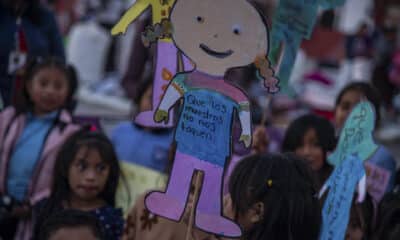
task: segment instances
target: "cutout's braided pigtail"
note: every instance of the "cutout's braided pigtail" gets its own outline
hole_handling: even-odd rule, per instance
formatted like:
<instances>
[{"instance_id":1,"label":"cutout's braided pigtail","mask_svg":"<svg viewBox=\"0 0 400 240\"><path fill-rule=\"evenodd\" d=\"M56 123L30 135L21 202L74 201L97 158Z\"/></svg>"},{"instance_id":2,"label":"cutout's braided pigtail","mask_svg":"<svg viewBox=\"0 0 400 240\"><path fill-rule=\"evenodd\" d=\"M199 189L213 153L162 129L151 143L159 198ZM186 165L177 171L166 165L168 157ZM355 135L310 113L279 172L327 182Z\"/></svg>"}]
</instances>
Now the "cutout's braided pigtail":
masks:
<instances>
[{"instance_id":1,"label":"cutout's braided pigtail","mask_svg":"<svg viewBox=\"0 0 400 240\"><path fill-rule=\"evenodd\" d=\"M262 80L264 83L265 88L267 88L268 93L277 93L280 89L278 85L279 81L274 75L274 70L271 68L269 60L264 56L260 55L256 58L254 63L257 69L257 73L256 74L258 79Z\"/></svg>"}]
</instances>

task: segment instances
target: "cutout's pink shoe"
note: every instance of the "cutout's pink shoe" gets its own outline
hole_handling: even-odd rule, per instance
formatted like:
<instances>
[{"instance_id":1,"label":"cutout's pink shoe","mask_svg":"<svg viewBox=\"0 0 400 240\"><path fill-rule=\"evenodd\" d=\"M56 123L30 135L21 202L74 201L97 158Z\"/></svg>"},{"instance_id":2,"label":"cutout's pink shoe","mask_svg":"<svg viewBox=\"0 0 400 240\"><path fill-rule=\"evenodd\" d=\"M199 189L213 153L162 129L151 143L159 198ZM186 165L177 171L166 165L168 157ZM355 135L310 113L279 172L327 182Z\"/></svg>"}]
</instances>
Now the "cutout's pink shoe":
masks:
<instances>
[{"instance_id":1,"label":"cutout's pink shoe","mask_svg":"<svg viewBox=\"0 0 400 240\"><path fill-rule=\"evenodd\" d=\"M228 237L237 238L241 236L242 234L240 227L235 223L227 218L224 217L219 215L201 213L201 212L197 211L196 216L195 223L198 228L204 231L214 233L221 236Z\"/></svg>"},{"instance_id":2,"label":"cutout's pink shoe","mask_svg":"<svg viewBox=\"0 0 400 240\"><path fill-rule=\"evenodd\" d=\"M145 201L145 205L148 210L152 213L169 219L171 220L178 221L180 220L184 210L185 206L185 202L180 202L179 200L167 195L167 194L159 192L152 192L146 196Z\"/></svg>"}]
</instances>

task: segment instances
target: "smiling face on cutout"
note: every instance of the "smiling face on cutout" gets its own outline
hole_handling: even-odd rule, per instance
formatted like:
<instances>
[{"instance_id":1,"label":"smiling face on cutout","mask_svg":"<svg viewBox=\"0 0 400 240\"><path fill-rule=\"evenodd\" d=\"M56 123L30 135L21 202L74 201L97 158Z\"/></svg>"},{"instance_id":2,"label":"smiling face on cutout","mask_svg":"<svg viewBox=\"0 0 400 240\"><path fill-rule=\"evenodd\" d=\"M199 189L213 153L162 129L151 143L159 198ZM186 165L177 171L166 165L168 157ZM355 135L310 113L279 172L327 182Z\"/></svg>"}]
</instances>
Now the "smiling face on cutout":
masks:
<instances>
[{"instance_id":1,"label":"smiling face on cutout","mask_svg":"<svg viewBox=\"0 0 400 240\"><path fill-rule=\"evenodd\" d=\"M231 68L246 66L254 62L257 56L267 54L268 38L267 28L262 18L255 8L245 0L177 0L177 1L171 14L171 20L174 27L173 37L174 41L178 48L196 64L196 69L203 72L213 75L224 75L227 70Z\"/></svg>"}]
</instances>

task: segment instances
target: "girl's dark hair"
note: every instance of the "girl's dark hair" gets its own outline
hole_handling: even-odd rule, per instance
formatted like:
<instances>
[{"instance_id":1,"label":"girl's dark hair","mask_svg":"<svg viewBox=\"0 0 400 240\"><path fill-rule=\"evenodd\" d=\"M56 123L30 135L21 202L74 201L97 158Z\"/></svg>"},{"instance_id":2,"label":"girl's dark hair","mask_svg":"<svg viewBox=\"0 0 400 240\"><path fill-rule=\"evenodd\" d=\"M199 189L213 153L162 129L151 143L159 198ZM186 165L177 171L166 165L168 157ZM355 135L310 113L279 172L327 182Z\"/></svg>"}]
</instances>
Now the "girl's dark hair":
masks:
<instances>
[{"instance_id":1,"label":"girl's dark hair","mask_svg":"<svg viewBox=\"0 0 400 240\"><path fill-rule=\"evenodd\" d=\"M89 229L95 237L99 240L106 240L104 232L102 227L100 223L95 216L87 212L83 212L78 210L69 209L63 210L52 215L47 219L45 221L38 236L34 236L38 239L43 240L48 240L54 234L59 230L63 228L72 228L85 227Z\"/></svg>"},{"instance_id":2,"label":"girl's dark hair","mask_svg":"<svg viewBox=\"0 0 400 240\"><path fill-rule=\"evenodd\" d=\"M44 8L40 2L40 0L24 0L25 8L22 14L30 20L33 24L38 25L42 24L43 19L44 20L42 16L45 11ZM10 4L14 4L13 1L15 0L1 0L0 3L0 7L4 7L7 11L8 10L13 6L10 6ZM46 10L47 13L50 10ZM12 13L15 14L19 14L17 13Z\"/></svg>"},{"instance_id":3,"label":"girl's dark hair","mask_svg":"<svg viewBox=\"0 0 400 240\"><path fill-rule=\"evenodd\" d=\"M375 240L382 240L380 239L391 240L400 239L400 193L388 193L382 200L379 206L378 213L377 221L377 225L375 231L375 233L372 239Z\"/></svg>"},{"instance_id":4,"label":"girl's dark hair","mask_svg":"<svg viewBox=\"0 0 400 240\"><path fill-rule=\"evenodd\" d=\"M319 25L324 28L331 29L332 29L334 25L335 15L335 11L333 10L325 10L321 15L321 16L319 20Z\"/></svg>"},{"instance_id":5,"label":"girl's dark hair","mask_svg":"<svg viewBox=\"0 0 400 240\"><path fill-rule=\"evenodd\" d=\"M22 92L18 93L18 97L16 107L18 113L23 113L32 110L33 104L29 95L27 87L29 83L40 70L47 68L55 68L65 75L68 82L69 92L64 106L62 107L67 110L72 111L75 104L73 100L74 95L78 87L78 81L77 74L74 67L65 64L64 61L56 57L50 57L45 59L37 58L29 60L26 67L23 79L22 86Z\"/></svg>"},{"instance_id":6,"label":"girl's dark hair","mask_svg":"<svg viewBox=\"0 0 400 240\"><path fill-rule=\"evenodd\" d=\"M335 103L335 107L338 107L344 95L348 92L352 91L356 91L363 95L369 102L371 102L375 109L376 119L376 126L379 126L380 120L381 118L380 113L381 99L379 95L379 92L370 84L363 82L353 82L344 87L340 92L337 97Z\"/></svg>"},{"instance_id":7,"label":"girl's dark hair","mask_svg":"<svg viewBox=\"0 0 400 240\"><path fill-rule=\"evenodd\" d=\"M115 206L115 197L118 184L120 178L121 172L118 160L112 144L108 138L103 134L99 132L93 132L87 129L82 129L68 138L58 153L53 173L53 179L51 195L43 207L40 209L36 224L36 232L40 229L45 219L55 211L61 207L63 202L68 202L71 191L69 184L68 177L69 170L74 159L78 151L83 147L97 150L104 161L109 165L110 169L109 175L105 185L104 190L100 193L99 197L103 199L106 203L112 206Z\"/></svg>"},{"instance_id":8,"label":"girl's dark hair","mask_svg":"<svg viewBox=\"0 0 400 240\"><path fill-rule=\"evenodd\" d=\"M257 223L250 229L245 231L244 235L244 239L252 240L259 239L270 239L289 240L301 239L316 240L319 236L321 221L321 210L316 194L315 183L310 170L305 162L292 154L270 154L268 155L254 155L246 158L239 162L235 168L230 178L229 189L236 214L236 221L239 215L243 215L256 203L261 201L264 205L264 212L261 221Z\"/></svg>"},{"instance_id":9,"label":"girl's dark hair","mask_svg":"<svg viewBox=\"0 0 400 240\"><path fill-rule=\"evenodd\" d=\"M308 114L300 117L293 121L290 125L286 131L282 145L282 152L293 152L302 145L303 138L306 133L309 129L315 129L318 140L319 145L322 149L325 155L330 151L334 150L336 143L335 134L335 130L333 126L329 121L324 118L312 114Z\"/></svg>"}]
</instances>

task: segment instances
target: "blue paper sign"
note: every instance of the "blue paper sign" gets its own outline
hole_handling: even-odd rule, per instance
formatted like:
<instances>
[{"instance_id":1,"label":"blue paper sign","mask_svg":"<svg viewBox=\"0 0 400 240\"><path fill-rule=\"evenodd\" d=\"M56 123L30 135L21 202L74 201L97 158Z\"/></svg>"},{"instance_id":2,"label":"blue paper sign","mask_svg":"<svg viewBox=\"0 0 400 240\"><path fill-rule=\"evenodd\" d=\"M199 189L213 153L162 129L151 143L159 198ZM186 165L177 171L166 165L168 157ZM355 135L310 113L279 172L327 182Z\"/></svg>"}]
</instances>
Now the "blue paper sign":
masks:
<instances>
[{"instance_id":1,"label":"blue paper sign","mask_svg":"<svg viewBox=\"0 0 400 240\"><path fill-rule=\"evenodd\" d=\"M357 154L362 161L367 160L378 148L373 139L372 135L375 125L375 112L372 105L368 101L363 101L354 107L352 111L348 117L342 130L340 135L339 142L335 150L328 158L328 162L335 166L339 166L344 160L348 156L353 154Z\"/></svg>"},{"instance_id":2,"label":"blue paper sign","mask_svg":"<svg viewBox=\"0 0 400 240\"><path fill-rule=\"evenodd\" d=\"M217 165L223 166L226 157L230 155L230 146L231 122L233 117L234 109L238 107L231 99L218 93L200 89L189 90L185 95L182 110L181 117L178 124L175 137L178 144L178 150L186 154L190 154L200 159L206 159Z\"/></svg>"},{"instance_id":3,"label":"blue paper sign","mask_svg":"<svg viewBox=\"0 0 400 240\"><path fill-rule=\"evenodd\" d=\"M306 1L298 0L281 0L277 9L277 11L273 18L273 29L276 28L280 29L281 31L288 30L296 33L300 36L309 38L311 35L313 26L314 26L317 16L318 4L319 4L317 0L310 0Z\"/></svg>"},{"instance_id":4,"label":"blue paper sign","mask_svg":"<svg viewBox=\"0 0 400 240\"><path fill-rule=\"evenodd\" d=\"M322 240L333 240L344 239L349 219L349 215L356 185L365 175L365 171L363 161L356 155L348 155L344 160L341 165L336 168L325 184L322 191L329 189L329 193L324 205L322 214L323 222L320 238Z\"/></svg>"},{"instance_id":5,"label":"blue paper sign","mask_svg":"<svg viewBox=\"0 0 400 240\"><path fill-rule=\"evenodd\" d=\"M335 8L335 7L343 5L345 2L345 0L320 0L320 6L324 9L328 9Z\"/></svg>"},{"instance_id":6,"label":"blue paper sign","mask_svg":"<svg viewBox=\"0 0 400 240\"><path fill-rule=\"evenodd\" d=\"M271 46L270 59L275 66L278 63L280 46L283 44L284 53L283 54L282 62L277 75L279 77L281 89L290 96L292 91L289 87L288 84L299 47L303 38L310 39L317 17L318 9L320 6L326 9L333 8L342 5L345 0L280 0L277 10L273 18L273 23L271 33Z\"/></svg>"},{"instance_id":7,"label":"blue paper sign","mask_svg":"<svg viewBox=\"0 0 400 240\"><path fill-rule=\"evenodd\" d=\"M280 87L284 94L292 95L293 94L292 90L289 86L289 80L291 75L292 69L295 63L296 56L301 43L302 37L297 32L291 31L288 29L279 30L275 28L276 29L272 29L271 36L272 42L271 49L271 53L272 59L277 59L280 52L280 43L283 42L284 44L284 50L282 60L280 64L279 73L278 73L280 80ZM275 66L278 63L274 63ZM286 69L288 71L283 71Z\"/></svg>"}]
</instances>

